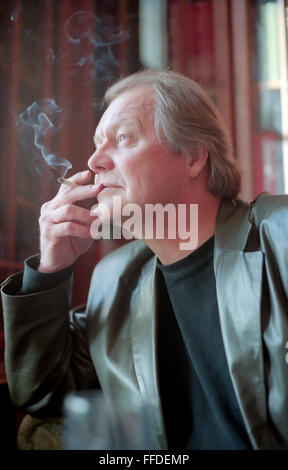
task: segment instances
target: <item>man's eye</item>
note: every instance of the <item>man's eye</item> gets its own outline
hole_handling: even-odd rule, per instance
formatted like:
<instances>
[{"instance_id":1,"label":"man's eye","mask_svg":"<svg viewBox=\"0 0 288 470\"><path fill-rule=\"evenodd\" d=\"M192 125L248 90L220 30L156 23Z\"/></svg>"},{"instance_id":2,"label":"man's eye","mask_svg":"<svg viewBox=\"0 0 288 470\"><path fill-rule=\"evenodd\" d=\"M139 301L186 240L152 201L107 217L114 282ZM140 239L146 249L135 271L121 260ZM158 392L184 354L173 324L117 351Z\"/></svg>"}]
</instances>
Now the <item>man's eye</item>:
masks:
<instances>
[{"instance_id":1,"label":"man's eye","mask_svg":"<svg viewBox=\"0 0 288 470\"><path fill-rule=\"evenodd\" d=\"M120 134L118 138L119 142L123 142L123 141L127 140L128 136L124 134Z\"/></svg>"}]
</instances>

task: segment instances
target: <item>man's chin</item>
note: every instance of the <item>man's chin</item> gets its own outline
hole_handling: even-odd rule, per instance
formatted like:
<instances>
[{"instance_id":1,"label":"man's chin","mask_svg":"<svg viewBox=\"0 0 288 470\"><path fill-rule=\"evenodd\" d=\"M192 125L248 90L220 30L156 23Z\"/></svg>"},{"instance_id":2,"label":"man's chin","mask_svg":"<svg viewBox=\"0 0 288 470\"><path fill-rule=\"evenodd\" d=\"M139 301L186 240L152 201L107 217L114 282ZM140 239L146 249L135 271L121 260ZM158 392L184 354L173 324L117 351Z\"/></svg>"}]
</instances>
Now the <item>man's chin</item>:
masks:
<instances>
[{"instance_id":1,"label":"man's chin","mask_svg":"<svg viewBox=\"0 0 288 470\"><path fill-rule=\"evenodd\" d=\"M121 214L122 208L120 205L116 211L111 201L106 203L98 201L100 202L99 203L94 205L90 210L90 214L93 216L97 217L97 219L99 223L108 225L111 224L121 225Z\"/></svg>"}]
</instances>

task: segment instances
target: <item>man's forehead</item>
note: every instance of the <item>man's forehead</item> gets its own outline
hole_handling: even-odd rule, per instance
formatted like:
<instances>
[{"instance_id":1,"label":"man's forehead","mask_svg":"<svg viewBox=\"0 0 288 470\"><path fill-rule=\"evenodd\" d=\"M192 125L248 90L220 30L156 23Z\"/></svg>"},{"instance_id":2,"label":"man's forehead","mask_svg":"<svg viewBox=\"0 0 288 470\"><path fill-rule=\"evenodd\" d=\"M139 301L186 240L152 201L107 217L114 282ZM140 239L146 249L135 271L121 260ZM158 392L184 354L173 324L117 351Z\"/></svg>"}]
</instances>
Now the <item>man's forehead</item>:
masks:
<instances>
[{"instance_id":1,"label":"man's forehead","mask_svg":"<svg viewBox=\"0 0 288 470\"><path fill-rule=\"evenodd\" d=\"M129 108L132 112L149 108L149 110L154 103L153 93L151 89L147 87L136 88L128 90L121 93L113 100L109 106L106 111L110 108Z\"/></svg>"},{"instance_id":2,"label":"man's forehead","mask_svg":"<svg viewBox=\"0 0 288 470\"><path fill-rule=\"evenodd\" d=\"M105 126L109 125L109 127L118 126L121 122L135 119L141 123L143 121L147 122L148 119L151 118L154 101L151 90L147 89L137 89L121 93L119 96L114 99L103 114L97 127L98 130Z\"/></svg>"}]
</instances>

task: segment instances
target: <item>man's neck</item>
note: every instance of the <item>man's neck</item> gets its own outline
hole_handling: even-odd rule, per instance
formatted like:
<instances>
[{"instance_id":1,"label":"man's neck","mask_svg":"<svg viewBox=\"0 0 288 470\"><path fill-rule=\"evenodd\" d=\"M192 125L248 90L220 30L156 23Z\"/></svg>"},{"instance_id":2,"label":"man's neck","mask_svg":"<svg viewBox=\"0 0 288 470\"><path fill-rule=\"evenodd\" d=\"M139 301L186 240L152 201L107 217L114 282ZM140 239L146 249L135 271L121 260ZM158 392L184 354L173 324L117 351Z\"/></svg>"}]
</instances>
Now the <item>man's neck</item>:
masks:
<instances>
[{"instance_id":1,"label":"man's neck","mask_svg":"<svg viewBox=\"0 0 288 470\"><path fill-rule=\"evenodd\" d=\"M204 244L207 240L215 234L217 217L221 199L210 194L205 200L198 203L198 214L194 213L193 219L195 219L196 214L198 220L193 220L191 217L190 204L186 204L186 224L187 228L186 232L190 232L189 238L184 240L179 237L179 230L180 225L177 217L176 238L170 240L167 236L167 229L165 232L165 239L159 239L156 238L143 240L147 245L155 254L164 265L170 264L184 258Z\"/></svg>"}]
</instances>

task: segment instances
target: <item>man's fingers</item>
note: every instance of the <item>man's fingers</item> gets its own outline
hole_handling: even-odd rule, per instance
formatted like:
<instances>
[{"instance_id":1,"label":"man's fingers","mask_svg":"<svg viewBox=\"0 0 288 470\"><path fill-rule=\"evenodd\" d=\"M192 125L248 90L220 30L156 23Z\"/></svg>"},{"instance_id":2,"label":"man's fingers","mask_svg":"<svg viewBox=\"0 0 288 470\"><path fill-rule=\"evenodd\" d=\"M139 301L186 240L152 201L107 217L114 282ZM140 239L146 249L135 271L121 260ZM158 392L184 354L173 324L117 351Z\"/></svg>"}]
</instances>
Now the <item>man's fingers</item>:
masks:
<instances>
[{"instance_id":1,"label":"man's fingers","mask_svg":"<svg viewBox=\"0 0 288 470\"><path fill-rule=\"evenodd\" d=\"M78 201L82 201L88 199L96 199L99 193L103 189L103 185L99 185L87 184L91 177L91 173L88 169L87 171L77 173L69 178L70 182L76 183L76 185L72 187L64 184L65 183L61 184L60 188L56 196L52 200L48 201L42 205L41 210L41 216L48 214L52 211L54 211L58 208L65 205L74 203Z\"/></svg>"},{"instance_id":2,"label":"man's fingers","mask_svg":"<svg viewBox=\"0 0 288 470\"><path fill-rule=\"evenodd\" d=\"M77 202L78 201L89 199L96 199L99 193L103 186L98 186L91 184L89 185L78 185L74 187L70 187L68 186L64 189L59 190L58 194L47 204L41 212L42 213L51 212L49 211L54 210L61 206Z\"/></svg>"},{"instance_id":3,"label":"man's fingers","mask_svg":"<svg viewBox=\"0 0 288 470\"><path fill-rule=\"evenodd\" d=\"M51 224L49 227L49 238L55 238L75 237L84 238L91 238L90 229L90 225L84 225L70 221L57 224Z\"/></svg>"},{"instance_id":4,"label":"man's fingers","mask_svg":"<svg viewBox=\"0 0 288 470\"><path fill-rule=\"evenodd\" d=\"M91 178L91 173L89 170L85 170L77 173L66 179L73 183L75 183L81 185L86 184ZM65 184L62 184L62 186L65 186Z\"/></svg>"},{"instance_id":5,"label":"man's fingers","mask_svg":"<svg viewBox=\"0 0 288 470\"><path fill-rule=\"evenodd\" d=\"M73 204L67 204L58 208L50 212L48 216L46 216L46 221L53 223L60 223L64 222L69 221L79 222L83 224L91 224L92 221L95 220L95 216L91 215L91 213L88 209L82 208ZM45 218L45 214L42 218L43 222Z\"/></svg>"},{"instance_id":6,"label":"man's fingers","mask_svg":"<svg viewBox=\"0 0 288 470\"><path fill-rule=\"evenodd\" d=\"M74 202L86 199L95 197L96 198L102 188L101 186L97 185L90 184L88 185L78 185L74 187L68 187L67 185L67 191L64 192L66 193L58 194L57 198L61 200L61 201Z\"/></svg>"}]
</instances>

